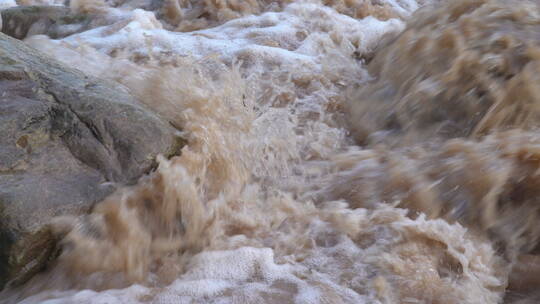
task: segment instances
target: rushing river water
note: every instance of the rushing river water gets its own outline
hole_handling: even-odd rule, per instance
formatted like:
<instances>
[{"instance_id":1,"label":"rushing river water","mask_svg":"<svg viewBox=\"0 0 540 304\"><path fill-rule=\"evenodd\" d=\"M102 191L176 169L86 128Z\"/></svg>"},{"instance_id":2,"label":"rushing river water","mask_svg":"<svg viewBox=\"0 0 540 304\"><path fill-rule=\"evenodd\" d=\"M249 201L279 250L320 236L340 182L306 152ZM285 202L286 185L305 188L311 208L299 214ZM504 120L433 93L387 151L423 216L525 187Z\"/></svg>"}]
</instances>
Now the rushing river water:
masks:
<instances>
[{"instance_id":1,"label":"rushing river water","mask_svg":"<svg viewBox=\"0 0 540 304\"><path fill-rule=\"evenodd\" d=\"M26 43L84 72L115 81L176 127L187 142L179 157L159 160L159 168L134 186L123 189L95 206L92 213L81 218L58 218L52 223L62 239L63 252L53 267L16 290L5 291L3 301L29 303L439 303L535 303L540 282L540 261L535 255L540 235L540 133L534 129L540 122L540 5L538 1L498 0L327 0L321 1L221 0L127 1L71 0L72 10L94 15L90 30L58 40L39 35L26 38ZM58 3L53 0L21 0L19 4Z\"/></svg>"}]
</instances>

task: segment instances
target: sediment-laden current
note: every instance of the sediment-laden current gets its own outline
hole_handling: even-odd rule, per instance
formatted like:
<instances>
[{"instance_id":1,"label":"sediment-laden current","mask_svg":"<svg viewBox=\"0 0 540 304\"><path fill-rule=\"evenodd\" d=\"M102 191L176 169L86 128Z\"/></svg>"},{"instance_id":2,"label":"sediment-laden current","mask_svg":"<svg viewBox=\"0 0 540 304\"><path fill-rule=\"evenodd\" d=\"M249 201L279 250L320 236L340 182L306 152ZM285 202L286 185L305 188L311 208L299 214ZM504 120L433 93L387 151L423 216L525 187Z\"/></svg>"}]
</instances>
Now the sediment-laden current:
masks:
<instances>
[{"instance_id":1,"label":"sediment-laden current","mask_svg":"<svg viewBox=\"0 0 540 304\"><path fill-rule=\"evenodd\" d=\"M70 9L94 16L86 31L55 40L43 35L29 36L25 42L72 67L116 83L176 127L187 143L178 157L160 158L158 168L135 185L120 190L95 206L87 216L55 218L52 223L63 250L52 266L22 286L4 291L3 302L33 303L536 303L540 271L539 244L540 236L540 111L540 4L533 0L370 0L279 1L263 0L109 0L70 0ZM43 3L64 6L63 0L19 0L18 5Z\"/></svg>"}]
</instances>

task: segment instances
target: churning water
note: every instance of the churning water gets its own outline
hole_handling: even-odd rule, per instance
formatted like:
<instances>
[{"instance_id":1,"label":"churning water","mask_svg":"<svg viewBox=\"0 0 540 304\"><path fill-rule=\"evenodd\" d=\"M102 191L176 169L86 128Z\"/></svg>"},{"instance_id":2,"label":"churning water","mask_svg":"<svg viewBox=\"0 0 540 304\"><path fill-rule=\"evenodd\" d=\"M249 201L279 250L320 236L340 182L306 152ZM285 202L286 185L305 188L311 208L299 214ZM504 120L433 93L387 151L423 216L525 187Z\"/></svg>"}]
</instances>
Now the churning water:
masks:
<instances>
[{"instance_id":1,"label":"churning water","mask_svg":"<svg viewBox=\"0 0 540 304\"><path fill-rule=\"evenodd\" d=\"M53 267L16 290L5 291L5 301L27 303L435 303L535 303L540 280L540 259L535 256L540 238L540 133L534 128L540 124L540 3L526 0L326 0L322 1L220 0L123 1L71 0L72 10L94 15L91 29L56 41L44 36L30 36L25 42L61 61L96 76L114 81L176 127L188 143L177 158L159 160L159 168L134 186L119 191L95 206L92 213L81 218L54 218L53 225L64 249ZM23 4L64 2L52 0L20 0Z\"/></svg>"}]
</instances>

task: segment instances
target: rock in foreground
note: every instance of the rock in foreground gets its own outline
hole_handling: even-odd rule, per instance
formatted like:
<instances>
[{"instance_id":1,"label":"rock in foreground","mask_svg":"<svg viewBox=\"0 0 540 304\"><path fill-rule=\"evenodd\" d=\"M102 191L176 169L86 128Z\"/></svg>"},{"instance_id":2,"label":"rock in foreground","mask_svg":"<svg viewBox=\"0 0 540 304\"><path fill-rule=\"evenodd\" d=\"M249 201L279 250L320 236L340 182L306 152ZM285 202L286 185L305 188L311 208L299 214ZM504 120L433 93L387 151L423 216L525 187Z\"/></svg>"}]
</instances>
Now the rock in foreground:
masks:
<instances>
[{"instance_id":1,"label":"rock in foreground","mask_svg":"<svg viewBox=\"0 0 540 304\"><path fill-rule=\"evenodd\" d=\"M44 266L54 252L54 239L45 224L54 216L68 214L77 214L88 211L94 203L103 199L120 185L133 183L155 165L155 158L159 153L170 156L178 152L182 141L177 137L175 129L154 114L146 110L130 95L115 87L62 65L18 41L0 33L0 288L10 281L15 284L24 281Z\"/></svg>"}]
</instances>

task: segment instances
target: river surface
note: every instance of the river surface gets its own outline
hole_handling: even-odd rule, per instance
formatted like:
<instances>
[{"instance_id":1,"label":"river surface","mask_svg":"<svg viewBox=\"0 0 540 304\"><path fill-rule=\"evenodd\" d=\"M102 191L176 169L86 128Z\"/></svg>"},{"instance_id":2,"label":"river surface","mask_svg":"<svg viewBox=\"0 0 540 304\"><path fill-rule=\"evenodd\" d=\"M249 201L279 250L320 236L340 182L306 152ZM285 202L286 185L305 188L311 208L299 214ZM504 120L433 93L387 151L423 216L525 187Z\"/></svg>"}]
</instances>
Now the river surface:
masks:
<instances>
[{"instance_id":1,"label":"river surface","mask_svg":"<svg viewBox=\"0 0 540 304\"><path fill-rule=\"evenodd\" d=\"M159 168L133 186L120 190L95 206L91 214L78 218L63 217L52 220L56 231L62 238L63 252L53 266L18 289L4 292L5 303L347 303L538 303L540 259L536 256L540 234L540 133L535 129L540 123L540 8L538 1L470 0L326 0L322 1L220 0L71 0L71 9L94 16L89 30L57 40L38 35L26 38L25 42L70 66L118 84L177 128L187 143L178 157L159 159ZM65 4L55 0L19 0L19 4Z\"/></svg>"}]
</instances>

